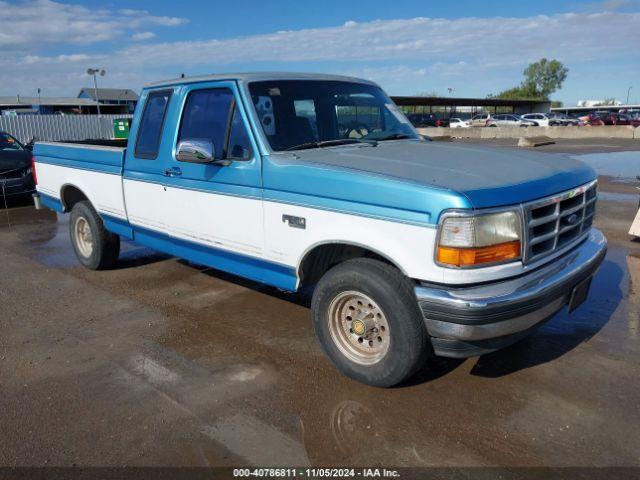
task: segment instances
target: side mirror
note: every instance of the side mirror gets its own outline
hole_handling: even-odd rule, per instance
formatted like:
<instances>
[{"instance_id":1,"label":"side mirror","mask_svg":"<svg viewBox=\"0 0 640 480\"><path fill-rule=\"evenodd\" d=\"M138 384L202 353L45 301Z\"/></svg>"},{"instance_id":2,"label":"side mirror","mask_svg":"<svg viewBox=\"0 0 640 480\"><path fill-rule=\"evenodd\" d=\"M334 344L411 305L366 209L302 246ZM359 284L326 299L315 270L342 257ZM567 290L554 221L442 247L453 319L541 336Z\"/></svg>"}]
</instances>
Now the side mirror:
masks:
<instances>
[{"instance_id":1,"label":"side mirror","mask_svg":"<svg viewBox=\"0 0 640 480\"><path fill-rule=\"evenodd\" d=\"M215 148L213 143L211 140L203 139L192 139L180 141L177 147L176 158L179 161L184 162L204 164L214 162L215 156Z\"/></svg>"}]
</instances>

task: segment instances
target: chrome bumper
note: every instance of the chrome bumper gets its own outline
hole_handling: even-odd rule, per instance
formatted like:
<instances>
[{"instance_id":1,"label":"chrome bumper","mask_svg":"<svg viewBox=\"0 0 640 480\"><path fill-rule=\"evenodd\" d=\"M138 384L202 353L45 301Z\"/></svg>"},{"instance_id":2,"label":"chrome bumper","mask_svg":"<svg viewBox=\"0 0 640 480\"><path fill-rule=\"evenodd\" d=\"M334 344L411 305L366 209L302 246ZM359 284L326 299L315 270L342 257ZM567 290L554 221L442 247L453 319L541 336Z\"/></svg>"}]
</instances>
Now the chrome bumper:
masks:
<instances>
[{"instance_id":1,"label":"chrome bumper","mask_svg":"<svg viewBox=\"0 0 640 480\"><path fill-rule=\"evenodd\" d=\"M527 274L514 278L473 287L449 288L440 286L420 285L415 288L415 294L424 316L427 329L431 337L434 350L437 355L452 357L468 357L490 352L508 345L518 340L563 308L568 302L574 287L594 274L602 262L606 253L607 240L598 229L592 229L588 238L582 243L559 258Z\"/></svg>"}]
</instances>

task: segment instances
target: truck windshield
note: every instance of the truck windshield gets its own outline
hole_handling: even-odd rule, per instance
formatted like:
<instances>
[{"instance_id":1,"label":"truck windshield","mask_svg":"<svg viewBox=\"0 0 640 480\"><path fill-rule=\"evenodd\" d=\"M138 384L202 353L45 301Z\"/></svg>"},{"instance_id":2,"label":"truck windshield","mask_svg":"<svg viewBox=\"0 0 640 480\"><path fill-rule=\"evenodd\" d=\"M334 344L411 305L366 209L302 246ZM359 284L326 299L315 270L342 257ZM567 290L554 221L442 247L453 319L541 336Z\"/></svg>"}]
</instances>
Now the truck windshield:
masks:
<instances>
[{"instance_id":1,"label":"truck windshield","mask_svg":"<svg viewBox=\"0 0 640 480\"><path fill-rule=\"evenodd\" d=\"M249 88L259 121L272 149L279 151L357 143L361 141L377 141L411 139L419 139L418 135L409 121L402 112L381 89L373 85L340 81L301 80L251 82Z\"/></svg>"}]
</instances>

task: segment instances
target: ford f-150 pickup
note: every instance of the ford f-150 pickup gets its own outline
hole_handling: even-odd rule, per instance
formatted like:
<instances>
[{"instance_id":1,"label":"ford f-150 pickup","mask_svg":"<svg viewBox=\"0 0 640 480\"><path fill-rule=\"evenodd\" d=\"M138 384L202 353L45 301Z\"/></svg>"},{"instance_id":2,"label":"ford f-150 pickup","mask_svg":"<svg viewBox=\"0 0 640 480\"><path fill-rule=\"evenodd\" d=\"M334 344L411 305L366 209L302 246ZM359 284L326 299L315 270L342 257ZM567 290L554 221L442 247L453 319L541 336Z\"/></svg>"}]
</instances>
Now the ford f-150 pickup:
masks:
<instances>
[{"instance_id":1,"label":"ford f-150 pickup","mask_svg":"<svg viewBox=\"0 0 640 480\"><path fill-rule=\"evenodd\" d=\"M596 174L589 166L568 158L519 150L427 141L417 133L402 112L375 83L349 77L303 74L256 73L182 78L144 87L126 148L108 144L36 143L34 153L38 195L36 202L70 215L69 226L72 245L80 262L90 269L107 269L117 262L121 237L163 252L288 291L311 293L311 314L318 341L332 361L345 375L375 386L392 386L409 378L430 355L461 358L495 351L524 337L563 308L575 309L586 299L591 279L605 256L607 239L592 226L597 198Z\"/></svg>"}]
</instances>

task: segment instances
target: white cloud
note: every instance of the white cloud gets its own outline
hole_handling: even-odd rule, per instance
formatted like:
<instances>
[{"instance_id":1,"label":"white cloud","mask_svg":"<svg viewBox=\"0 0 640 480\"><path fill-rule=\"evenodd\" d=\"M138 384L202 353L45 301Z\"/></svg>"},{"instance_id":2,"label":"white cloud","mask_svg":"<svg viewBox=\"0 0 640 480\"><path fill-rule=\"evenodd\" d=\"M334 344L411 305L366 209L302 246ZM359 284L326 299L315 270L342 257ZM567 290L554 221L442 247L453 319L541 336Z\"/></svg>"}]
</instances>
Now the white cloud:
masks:
<instances>
[{"instance_id":1,"label":"white cloud","mask_svg":"<svg viewBox=\"0 0 640 480\"><path fill-rule=\"evenodd\" d=\"M18 51L26 51L30 49L53 44L74 44L85 45L119 38L127 32L150 26L175 26L187 23L186 19L176 17L154 16L145 11L128 10L128 14L102 9L91 9L83 6L58 2L51 0L26 0L18 3L0 0L0 10L4 19L0 36L0 48L4 49L11 48Z\"/></svg>"},{"instance_id":2,"label":"white cloud","mask_svg":"<svg viewBox=\"0 0 640 480\"><path fill-rule=\"evenodd\" d=\"M436 62L502 65L521 64L545 56L568 60L604 59L619 55L629 55L632 50L628 46L640 44L640 13L603 12L544 15L527 18L478 18L442 19L420 18L377 21L354 24L350 22L338 27L295 30L221 40L184 41L128 47L113 54L113 58L120 62L160 66L190 66L272 61L276 62L418 60L428 63ZM625 41L621 42L619 36L610 34L615 31L625 33Z\"/></svg>"},{"instance_id":3,"label":"white cloud","mask_svg":"<svg viewBox=\"0 0 640 480\"><path fill-rule=\"evenodd\" d=\"M142 41L151 39L156 37L156 34L152 32L146 31L148 32L141 32L133 34L131 38L135 41Z\"/></svg>"},{"instance_id":4,"label":"white cloud","mask_svg":"<svg viewBox=\"0 0 640 480\"><path fill-rule=\"evenodd\" d=\"M0 52L0 84L8 92L42 83L44 79L61 93L76 90L83 80L81 63L98 65L107 69L107 76L100 81L105 85L139 87L146 82L185 72L256 68L264 64L282 69L299 69L347 73L374 79L386 85L415 85L409 93L430 89L435 79L439 79L438 87L471 84L479 86L488 93L516 84L525 65L542 57L557 58L571 66L579 63L610 65L617 57L640 66L639 53L631 46L640 44L640 14L611 10L614 1L620 6L623 0L609 0L609 10L590 11L519 18L416 18L360 22L348 21L340 26L283 31L225 39L212 38L194 41L152 42L103 49L100 55L85 53L74 45L98 40L120 38L123 32L133 40L151 40L149 28L184 23L180 18L154 16L143 10L106 11L90 12L87 8L44 0L30 1L14 7L0 0L0 9L14 8L9 15L20 27L9 29L4 24L0 34L0 51L8 52L8 42L14 41L11 57ZM60 55L45 56L39 48L52 43L60 43ZM15 65L16 49L21 60ZM610 32L624 32L623 38ZM465 94L461 88L457 88L456 94Z\"/></svg>"}]
</instances>

